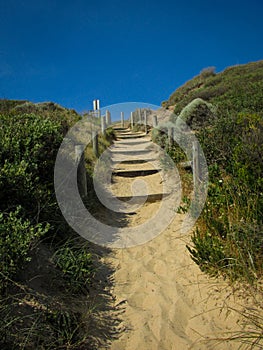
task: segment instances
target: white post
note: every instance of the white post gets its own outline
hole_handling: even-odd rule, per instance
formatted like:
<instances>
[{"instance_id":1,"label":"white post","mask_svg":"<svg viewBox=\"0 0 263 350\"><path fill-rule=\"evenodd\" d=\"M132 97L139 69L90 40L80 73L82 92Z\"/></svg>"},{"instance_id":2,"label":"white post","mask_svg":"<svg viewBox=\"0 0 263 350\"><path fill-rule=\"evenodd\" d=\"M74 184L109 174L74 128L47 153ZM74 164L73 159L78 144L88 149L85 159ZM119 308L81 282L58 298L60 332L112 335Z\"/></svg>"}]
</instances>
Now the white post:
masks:
<instances>
[{"instance_id":1,"label":"white post","mask_svg":"<svg viewBox=\"0 0 263 350\"><path fill-rule=\"evenodd\" d=\"M101 114L100 109L100 102L97 98L97 100L93 100L93 115L96 117L100 118Z\"/></svg>"},{"instance_id":2,"label":"white post","mask_svg":"<svg viewBox=\"0 0 263 350\"><path fill-rule=\"evenodd\" d=\"M94 111L99 110L100 110L100 102L97 98L96 100L93 100L93 109Z\"/></svg>"}]
</instances>

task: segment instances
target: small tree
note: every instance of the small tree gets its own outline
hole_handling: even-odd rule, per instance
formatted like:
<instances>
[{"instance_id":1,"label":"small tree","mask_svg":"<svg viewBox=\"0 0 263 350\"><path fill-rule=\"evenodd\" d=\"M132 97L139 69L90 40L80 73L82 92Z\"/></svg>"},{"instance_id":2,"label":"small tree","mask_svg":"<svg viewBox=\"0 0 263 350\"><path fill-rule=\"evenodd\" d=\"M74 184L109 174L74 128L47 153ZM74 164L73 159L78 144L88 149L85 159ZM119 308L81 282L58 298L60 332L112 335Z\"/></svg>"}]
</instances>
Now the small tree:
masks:
<instances>
[{"instance_id":1,"label":"small tree","mask_svg":"<svg viewBox=\"0 0 263 350\"><path fill-rule=\"evenodd\" d=\"M212 66L208 66L210 67L203 68L200 72L200 76L203 78L206 78L210 76L214 76L216 73L215 74L216 67Z\"/></svg>"}]
</instances>

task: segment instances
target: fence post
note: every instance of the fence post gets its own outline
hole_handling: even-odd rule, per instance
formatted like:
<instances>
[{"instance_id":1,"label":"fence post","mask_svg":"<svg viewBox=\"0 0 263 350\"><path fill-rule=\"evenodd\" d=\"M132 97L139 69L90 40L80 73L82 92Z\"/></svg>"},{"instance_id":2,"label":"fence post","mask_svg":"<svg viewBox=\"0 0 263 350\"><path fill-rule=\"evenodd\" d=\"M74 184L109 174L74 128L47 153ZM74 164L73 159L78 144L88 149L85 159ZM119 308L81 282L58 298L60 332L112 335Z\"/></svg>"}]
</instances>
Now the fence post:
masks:
<instances>
[{"instance_id":1,"label":"fence post","mask_svg":"<svg viewBox=\"0 0 263 350\"><path fill-rule=\"evenodd\" d=\"M92 139L93 153L97 159L99 157L98 144L98 135L96 131L94 130L92 130Z\"/></svg>"},{"instance_id":2,"label":"fence post","mask_svg":"<svg viewBox=\"0 0 263 350\"><path fill-rule=\"evenodd\" d=\"M110 111L106 110L106 126L109 126L111 123L111 115Z\"/></svg>"},{"instance_id":3,"label":"fence post","mask_svg":"<svg viewBox=\"0 0 263 350\"><path fill-rule=\"evenodd\" d=\"M133 128L134 124L133 112L131 112L130 116L130 120L131 128Z\"/></svg>"},{"instance_id":4,"label":"fence post","mask_svg":"<svg viewBox=\"0 0 263 350\"><path fill-rule=\"evenodd\" d=\"M85 165L84 152L85 146L81 144L79 145L75 145L75 161L77 165L78 163L77 176L77 181L80 195L82 198L86 196L87 196L87 185L86 170Z\"/></svg>"},{"instance_id":5,"label":"fence post","mask_svg":"<svg viewBox=\"0 0 263 350\"><path fill-rule=\"evenodd\" d=\"M101 116L101 131L103 135L105 134L106 126L105 120L105 116Z\"/></svg>"},{"instance_id":6,"label":"fence post","mask_svg":"<svg viewBox=\"0 0 263 350\"><path fill-rule=\"evenodd\" d=\"M147 128L147 112L148 111L144 110L144 119L145 131L146 135L148 131Z\"/></svg>"},{"instance_id":7,"label":"fence post","mask_svg":"<svg viewBox=\"0 0 263 350\"><path fill-rule=\"evenodd\" d=\"M142 124L142 119L141 112L141 108L139 108L138 111L138 123L141 124Z\"/></svg>"},{"instance_id":8,"label":"fence post","mask_svg":"<svg viewBox=\"0 0 263 350\"><path fill-rule=\"evenodd\" d=\"M124 128L124 112L121 112L121 127Z\"/></svg>"},{"instance_id":9,"label":"fence post","mask_svg":"<svg viewBox=\"0 0 263 350\"><path fill-rule=\"evenodd\" d=\"M199 184L200 180L200 166L199 149L199 143L198 141L194 141L193 144L193 176L194 186L196 186Z\"/></svg>"},{"instance_id":10,"label":"fence post","mask_svg":"<svg viewBox=\"0 0 263 350\"><path fill-rule=\"evenodd\" d=\"M155 129L158 125L157 117L155 114L153 117L152 124L153 122L153 126Z\"/></svg>"}]
</instances>

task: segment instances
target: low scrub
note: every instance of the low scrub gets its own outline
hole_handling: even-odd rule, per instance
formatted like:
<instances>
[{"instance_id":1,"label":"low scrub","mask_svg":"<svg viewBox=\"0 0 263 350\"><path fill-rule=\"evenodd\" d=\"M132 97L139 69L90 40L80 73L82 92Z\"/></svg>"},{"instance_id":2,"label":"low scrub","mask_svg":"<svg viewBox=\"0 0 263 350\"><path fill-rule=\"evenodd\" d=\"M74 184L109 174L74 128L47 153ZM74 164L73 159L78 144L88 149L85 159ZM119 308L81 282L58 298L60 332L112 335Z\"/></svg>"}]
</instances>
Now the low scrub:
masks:
<instances>
[{"instance_id":1,"label":"low scrub","mask_svg":"<svg viewBox=\"0 0 263 350\"><path fill-rule=\"evenodd\" d=\"M263 132L263 121L258 115L242 114L237 116L221 118L215 125L208 130L204 130L199 135L209 165L210 183L207 202L199 223L199 228L193 236L193 247L188 247L195 262L199 264L202 269L213 274L218 273L229 276L232 280L241 279L252 282L263 275L263 239L262 235L263 227L263 186L262 171L263 167L262 154Z\"/></svg>"},{"instance_id":2,"label":"low scrub","mask_svg":"<svg viewBox=\"0 0 263 350\"><path fill-rule=\"evenodd\" d=\"M94 260L99 267L99 261L91 252L90 245L75 235L62 217L54 194L53 173L57 152L67 131L80 117L73 111L67 110L53 103L34 104L23 101L14 101L0 100L0 107L0 177L0 330L0 349L90 349L94 343L87 326L93 318L89 298L90 289L96 274ZM99 150L101 154L113 140L114 134L113 129L108 129L105 136L99 136ZM91 184L91 175L88 174L88 185ZM91 169L95 159L93 158L90 164ZM39 254L42 260L37 259ZM89 167L89 159L86 166Z\"/></svg>"}]
</instances>

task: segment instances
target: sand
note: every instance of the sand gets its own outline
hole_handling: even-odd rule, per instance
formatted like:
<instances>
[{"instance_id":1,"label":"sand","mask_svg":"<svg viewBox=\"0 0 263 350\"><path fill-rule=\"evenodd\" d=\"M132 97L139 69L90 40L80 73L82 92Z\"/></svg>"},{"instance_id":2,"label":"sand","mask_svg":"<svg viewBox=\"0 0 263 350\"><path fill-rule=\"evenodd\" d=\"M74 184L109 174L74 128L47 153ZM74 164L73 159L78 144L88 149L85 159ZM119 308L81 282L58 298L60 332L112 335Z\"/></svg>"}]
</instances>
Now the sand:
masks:
<instances>
[{"instance_id":1,"label":"sand","mask_svg":"<svg viewBox=\"0 0 263 350\"><path fill-rule=\"evenodd\" d=\"M113 249L112 253L106 258L106 262L115 268L112 292L116 299L114 304L122 309L120 329L122 329L117 339L110 344L110 350L177 350L192 349L196 350L219 349L237 349L240 344L233 342L211 340L226 337L228 332L239 331L241 327L239 314L229 309L237 304L231 289L225 281L210 278L202 272L192 260L185 246L191 243L190 238L191 232L184 236L180 235L180 225L184 218L184 214L177 214L171 224L155 238L144 244L126 249ZM126 226L136 226L153 216L160 204L159 199L144 203L146 204L127 219ZM118 140L113 147L118 150L131 149L141 149L147 147L151 153L142 155L145 159L149 157L154 159L154 152L151 148L150 136L143 138L132 140ZM127 197L132 196L130 186L135 179L119 176L115 176L111 190L116 196ZM115 153L115 170L134 170L152 168L152 164L120 164L121 158L127 160L127 154ZM159 173L141 177L136 177L148 182L149 188L149 193L158 195L162 181Z\"/></svg>"}]
</instances>

